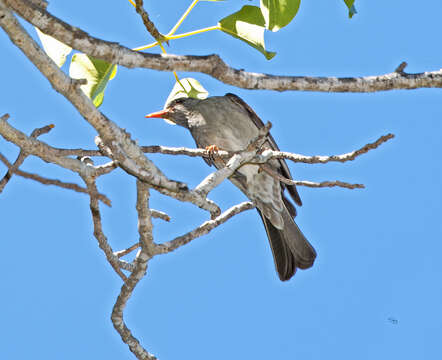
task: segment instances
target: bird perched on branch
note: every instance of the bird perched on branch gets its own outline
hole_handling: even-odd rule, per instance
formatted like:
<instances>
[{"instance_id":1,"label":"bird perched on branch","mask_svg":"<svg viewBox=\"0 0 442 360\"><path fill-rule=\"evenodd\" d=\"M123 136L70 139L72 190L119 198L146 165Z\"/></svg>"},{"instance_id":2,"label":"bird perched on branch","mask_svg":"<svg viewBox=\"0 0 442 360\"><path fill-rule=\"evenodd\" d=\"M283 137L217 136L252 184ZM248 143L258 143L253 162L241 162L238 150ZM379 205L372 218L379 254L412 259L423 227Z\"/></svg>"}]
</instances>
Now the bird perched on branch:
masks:
<instances>
[{"instance_id":1,"label":"bird perched on branch","mask_svg":"<svg viewBox=\"0 0 442 360\"><path fill-rule=\"evenodd\" d=\"M283 281L290 279L295 273L297 268L306 269L313 265L316 255L315 251L294 221L296 210L294 206L284 195L285 188L296 204L301 207L302 203L295 185L287 185L275 176L261 169L259 165L246 164L239 168L229 179L255 204L264 224L271 247L275 265L279 278ZM163 118L188 129L191 133L198 148L216 148L228 151L240 151L245 149L253 139L257 137L260 129L264 126L263 122L250 107L239 97L230 93L223 96L210 97L202 100L193 98L181 98L171 101L164 110L146 115L147 118ZM292 179L289 169L284 159L272 159L266 165L274 173L288 179ZM221 169L225 165L221 158L213 157L203 159L209 164ZM279 149L270 133L263 147L275 150Z\"/></svg>"}]
</instances>

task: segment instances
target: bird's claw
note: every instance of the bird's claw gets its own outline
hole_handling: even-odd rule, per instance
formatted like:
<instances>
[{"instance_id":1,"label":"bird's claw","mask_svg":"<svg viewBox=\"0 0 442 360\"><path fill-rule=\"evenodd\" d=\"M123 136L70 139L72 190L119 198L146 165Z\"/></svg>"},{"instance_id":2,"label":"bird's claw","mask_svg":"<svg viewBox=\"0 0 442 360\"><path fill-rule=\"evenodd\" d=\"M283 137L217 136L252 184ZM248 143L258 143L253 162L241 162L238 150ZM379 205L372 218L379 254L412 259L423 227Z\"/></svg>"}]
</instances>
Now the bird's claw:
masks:
<instances>
[{"instance_id":1,"label":"bird's claw","mask_svg":"<svg viewBox=\"0 0 442 360\"><path fill-rule=\"evenodd\" d=\"M205 149L208 153L209 158L212 163L214 163L215 159L214 158L215 154L220 150L217 145L208 145L210 146L206 146Z\"/></svg>"}]
</instances>

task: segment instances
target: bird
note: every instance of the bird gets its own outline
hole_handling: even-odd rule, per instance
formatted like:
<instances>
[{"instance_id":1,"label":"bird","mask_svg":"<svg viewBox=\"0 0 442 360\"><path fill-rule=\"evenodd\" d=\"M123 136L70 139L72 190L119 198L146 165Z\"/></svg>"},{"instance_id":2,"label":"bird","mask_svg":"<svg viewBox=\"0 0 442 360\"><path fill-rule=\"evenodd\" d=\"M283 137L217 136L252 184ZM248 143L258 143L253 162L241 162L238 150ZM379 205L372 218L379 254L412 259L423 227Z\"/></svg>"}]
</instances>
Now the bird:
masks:
<instances>
[{"instance_id":1,"label":"bird","mask_svg":"<svg viewBox=\"0 0 442 360\"><path fill-rule=\"evenodd\" d=\"M281 281L286 281L293 277L297 269L306 269L312 267L316 257L316 252L294 221L297 213L296 208L284 194L286 189L292 199L299 207L303 204L295 185L288 185L282 182L276 177L261 169L259 164L246 164L236 170L229 180L241 190L254 204L263 222L270 245L276 270ZM169 122L183 127L189 130L198 148L217 149L234 152L243 150L249 145L250 141L256 138L264 123L247 103L235 94L228 93L223 96L214 96L201 99L186 97L175 99L166 104L163 110L146 115L145 118L162 118ZM292 179L290 171L284 159L271 159L266 165L284 178ZM211 156L202 158L210 165L214 165L217 169L226 166L221 157ZM262 148L280 151L272 136L269 132Z\"/></svg>"}]
</instances>

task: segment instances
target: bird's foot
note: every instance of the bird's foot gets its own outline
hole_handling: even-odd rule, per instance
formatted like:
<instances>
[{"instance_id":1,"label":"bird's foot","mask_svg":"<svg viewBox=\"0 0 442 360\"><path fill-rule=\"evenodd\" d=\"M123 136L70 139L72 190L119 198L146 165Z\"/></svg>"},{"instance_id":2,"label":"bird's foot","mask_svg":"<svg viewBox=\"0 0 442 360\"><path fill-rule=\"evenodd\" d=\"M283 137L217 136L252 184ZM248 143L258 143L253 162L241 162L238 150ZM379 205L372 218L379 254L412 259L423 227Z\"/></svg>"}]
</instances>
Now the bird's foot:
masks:
<instances>
[{"instance_id":1,"label":"bird's foot","mask_svg":"<svg viewBox=\"0 0 442 360\"><path fill-rule=\"evenodd\" d=\"M209 152L209 154L212 153L214 153L220 150L217 145L208 145L210 146L206 146L205 149L205 150Z\"/></svg>"},{"instance_id":2,"label":"bird's foot","mask_svg":"<svg viewBox=\"0 0 442 360\"><path fill-rule=\"evenodd\" d=\"M214 158L218 151L220 150L217 145L208 145L210 146L206 146L205 149L208 153L209 158L212 163L214 163L215 159Z\"/></svg>"}]
</instances>

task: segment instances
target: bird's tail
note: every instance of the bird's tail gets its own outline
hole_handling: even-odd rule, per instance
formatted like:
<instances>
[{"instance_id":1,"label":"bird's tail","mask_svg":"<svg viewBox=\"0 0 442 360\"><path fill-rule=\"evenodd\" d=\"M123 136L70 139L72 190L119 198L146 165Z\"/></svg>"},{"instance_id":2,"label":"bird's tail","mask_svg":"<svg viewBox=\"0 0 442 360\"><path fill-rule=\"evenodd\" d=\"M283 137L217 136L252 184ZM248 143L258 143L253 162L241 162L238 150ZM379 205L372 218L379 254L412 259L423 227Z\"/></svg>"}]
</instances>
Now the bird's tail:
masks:
<instances>
[{"instance_id":1,"label":"bird's tail","mask_svg":"<svg viewBox=\"0 0 442 360\"><path fill-rule=\"evenodd\" d=\"M281 230L274 227L270 221L258 210L264 224L272 251L275 265L279 278L283 281L289 280L295 273L297 268L306 269L312 266L316 257L316 252L312 246L305 237L289 213L287 209L284 209L282 214L284 222L284 228Z\"/></svg>"}]
</instances>

